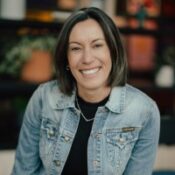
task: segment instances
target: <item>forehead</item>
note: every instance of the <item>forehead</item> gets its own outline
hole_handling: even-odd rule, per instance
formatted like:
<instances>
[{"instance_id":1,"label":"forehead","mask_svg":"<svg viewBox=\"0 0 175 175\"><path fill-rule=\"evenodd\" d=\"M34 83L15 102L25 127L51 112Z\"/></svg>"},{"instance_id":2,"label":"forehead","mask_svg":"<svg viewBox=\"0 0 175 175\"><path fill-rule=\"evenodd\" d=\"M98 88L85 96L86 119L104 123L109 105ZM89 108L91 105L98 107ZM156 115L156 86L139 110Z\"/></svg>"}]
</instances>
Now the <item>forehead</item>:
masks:
<instances>
[{"instance_id":1,"label":"forehead","mask_svg":"<svg viewBox=\"0 0 175 175\"><path fill-rule=\"evenodd\" d=\"M88 38L90 39L90 38L94 39L95 38L103 38L104 40L104 34L102 29L99 23L93 19L88 19L77 23L72 29L70 33L69 40L69 41L73 40L77 39L76 40Z\"/></svg>"}]
</instances>

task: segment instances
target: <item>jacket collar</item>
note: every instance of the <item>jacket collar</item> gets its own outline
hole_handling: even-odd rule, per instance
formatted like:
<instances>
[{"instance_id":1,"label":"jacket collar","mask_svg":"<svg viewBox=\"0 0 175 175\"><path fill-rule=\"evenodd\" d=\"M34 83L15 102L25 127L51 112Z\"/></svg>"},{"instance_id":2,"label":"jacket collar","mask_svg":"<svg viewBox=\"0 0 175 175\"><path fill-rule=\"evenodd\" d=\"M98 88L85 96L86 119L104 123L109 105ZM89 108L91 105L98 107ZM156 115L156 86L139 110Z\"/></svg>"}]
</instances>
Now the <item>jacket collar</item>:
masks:
<instances>
[{"instance_id":1,"label":"jacket collar","mask_svg":"<svg viewBox=\"0 0 175 175\"><path fill-rule=\"evenodd\" d=\"M53 81L55 82L52 82L49 89L48 98L50 104L52 108L57 109L71 108L75 107L74 101L75 97L75 89L73 92L71 96L68 96L62 93L59 89L59 83L57 81Z\"/></svg>"},{"instance_id":2,"label":"jacket collar","mask_svg":"<svg viewBox=\"0 0 175 175\"><path fill-rule=\"evenodd\" d=\"M75 93L76 95L75 89L70 97L60 92L58 83L55 81L50 88L48 98L49 98L49 102L51 106L55 109L73 108L75 107L75 102L74 104L75 98ZM126 94L126 86L118 86L112 88L110 96L108 102L106 103L106 107L111 111L115 113L120 113L124 110Z\"/></svg>"},{"instance_id":3,"label":"jacket collar","mask_svg":"<svg viewBox=\"0 0 175 175\"><path fill-rule=\"evenodd\" d=\"M113 87L110 95L109 100L106 104L106 107L111 111L115 113L121 113L124 109L125 104L126 92L126 86L116 86L118 87Z\"/></svg>"}]
</instances>

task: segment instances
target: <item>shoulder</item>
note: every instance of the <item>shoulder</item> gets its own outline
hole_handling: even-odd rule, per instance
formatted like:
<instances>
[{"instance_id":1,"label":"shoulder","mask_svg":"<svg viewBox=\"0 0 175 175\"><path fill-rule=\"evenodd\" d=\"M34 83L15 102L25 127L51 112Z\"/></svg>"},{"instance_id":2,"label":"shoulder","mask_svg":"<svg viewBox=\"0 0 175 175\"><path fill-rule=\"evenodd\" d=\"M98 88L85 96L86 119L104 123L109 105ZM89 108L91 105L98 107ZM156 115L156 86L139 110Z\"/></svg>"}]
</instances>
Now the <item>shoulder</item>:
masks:
<instances>
[{"instance_id":1,"label":"shoulder","mask_svg":"<svg viewBox=\"0 0 175 175\"><path fill-rule=\"evenodd\" d=\"M57 80L50 80L52 81L45 82L40 84L38 88L39 91L47 91L53 89L58 89L56 90L60 89L57 87L59 87L58 82Z\"/></svg>"},{"instance_id":2,"label":"shoulder","mask_svg":"<svg viewBox=\"0 0 175 175\"><path fill-rule=\"evenodd\" d=\"M71 96L69 96L61 92L59 86L59 82L57 80L53 80L45 83L43 83L38 87L38 91L40 92L41 101L42 100L44 104L46 104L52 108L55 109L62 109L66 107L73 106L74 102L74 95L75 91Z\"/></svg>"},{"instance_id":3,"label":"shoulder","mask_svg":"<svg viewBox=\"0 0 175 175\"><path fill-rule=\"evenodd\" d=\"M146 129L154 128L155 133L153 134L159 133L160 127L160 112L157 104L155 100L154 100L149 96L145 93L137 88L127 84L126 87L127 91L126 95L127 99L126 107L126 111L129 111L130 114L138 115L140 120L140 121L144 122L141 124L146 127L148 128Z\"/></svg>"},{"instance_id":4,"label":"shoulder","mask_svg":"<svg viewBox=\"0 0 175 175\"><path fill-rule=\"evenodd\" d=\"M49 109L46 107L50 106L47 104L49 104L48 95L52 88L55 87L56 87L56 81L50 81L52 82L43 83L38 86L30 98L28 104L26 108L25 117L25 121L34 125L37 125L37 122L38 124L41 118L43 111Z\"/></svg>"},{"instance_id":5,"label":"shoulder","mask_svg":"<svg viewBox=\"0 0 175 175\"><path fill-rule=\"evenodd\" d=\"M138 102L138 106L139 104L142 105L148 105L148 106L156 104L155 103L155 101L149 96L144 92L141 90L131 85L127 84L126 85L126 99L129 101Z\"/></svg>"},{"instance_id":6,"label":"shoulder","mask_svg":"<svg viewBox=\"0 0 175 175\"><path fill-rule=\"evenodd\" d=\"M53 90L54 88L56 92L57 91L58 91L57 81L50 81L48 82L42 83L39 85L38 86L34 91L31 97L30 96L29 104L31 103L37 105L39 105L41 108L43 105L43 104L47 103L48 99L48 98L50 95L50 94L54 93Z\"/></svg>"},{"instance_id":7,"label":"shoulder","mask_svg":"<svg viewBox=\"0 0 175 175\"><path fill-rule=\"evenodd\" d=\"M121 86L113 87L112 92L111 90L110 100L110 104L112 107L118 109L116 108L120 107L122 112L123 109L124 111L126 107L131 106L135 107L144 106L149 106L154 104L155 102L154 100L145 93L137 88L131 85L127 84L125 86Z\"/></svg>"},{"instance_id":8,"label":"shoulder","mask_svg":"<svg viewBox=\"0 0 175 175\"><path fill-rule=\"evenodd\" d=\"M113 87L110 96L109 101L107 104L108 107L111 111L119 113L121 112L128 111L137 111L142 113L142 111L149 112L152 107L156 105L154 100L151 98L146 94L137 88L132 86L132 85L127 84L124 86L119 86Z\"/></svg>"},{"instance_id":9,"label":"shoulder","mask_svg":"<svg viewBox=\"0 0 175 175\"><path fill-rule=\"evenodd\" d=\"M126 108L132 107L132 109L143 114L143 113L148 115L149 116L155 115L153 117L153 118L157 116L159 117L160 114L156 101L149 96L144 92L137 88L132 86L132 85L127 84L126 87Z\"/></svg>"},{"instance_id":10,"label":"shoulder","mask_svg":"<svg viewBox=\"0 0 175 175\"><path fill-rule=\"evenodd\" d=\"M40 84L36 90L37 92L38 90L38 92L42 98L47 98L49 96L55 96L59 94L59 95L62 94L59 88L59 84L57 80L50 80L52 81L45 82Z\"/></svg>"},{"instance_id":11,"label":"shoulder","mask_svg":"<svg viewBox=\"0 0 175 175\"><path fill-rule=\"evenodd\" d=\"M39 94L39 98L41 99L43 103L48 103L46 102L53 104L54 101L60 97L62 93L61 93L59 88L59 84L57 80L50 80L52 81L45 82L39 85L38 88L37 88L35 93L38 93Z\"/></svg>"}]
</instances>

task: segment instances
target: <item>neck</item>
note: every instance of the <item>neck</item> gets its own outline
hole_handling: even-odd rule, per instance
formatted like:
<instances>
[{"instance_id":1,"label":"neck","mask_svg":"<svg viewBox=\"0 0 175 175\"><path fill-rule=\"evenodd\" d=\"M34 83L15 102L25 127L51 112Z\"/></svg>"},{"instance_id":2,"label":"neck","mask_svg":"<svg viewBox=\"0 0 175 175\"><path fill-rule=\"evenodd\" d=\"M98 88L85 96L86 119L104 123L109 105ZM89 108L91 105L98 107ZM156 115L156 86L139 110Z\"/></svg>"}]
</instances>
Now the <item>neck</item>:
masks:
<instances>
[{"instance_id":1,"label":"neck","mask_svg":"<svg viewBox=\"0 0 175 175\"><path fill-rule=\"evenodd\" d=\"M101 101L107 97L110 93L111 89L111 87L106 87L105 89L99 90L88 90L84 91L83 89L83 91L79 89L78 90L78 94L84 101L92 103L97 103Z\"/></svg>"}]
</instances>

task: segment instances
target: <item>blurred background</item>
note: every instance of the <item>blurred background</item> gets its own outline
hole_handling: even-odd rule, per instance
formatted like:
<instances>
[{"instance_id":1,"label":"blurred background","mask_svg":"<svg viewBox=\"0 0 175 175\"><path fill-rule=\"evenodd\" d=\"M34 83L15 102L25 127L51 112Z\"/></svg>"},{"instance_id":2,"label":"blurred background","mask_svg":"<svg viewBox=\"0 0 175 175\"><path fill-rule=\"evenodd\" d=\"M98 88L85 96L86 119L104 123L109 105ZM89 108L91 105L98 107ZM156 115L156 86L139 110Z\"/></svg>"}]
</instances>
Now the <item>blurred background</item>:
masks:
<instances>
[{"instance_id":1,"label":"blurred background","mask_svg":"<svg viewBox=\"0 0 175 175\"><path fill-rule=\"evenodd\" d=\"M153 98L158 104L161 114L161 129L158 153L154 167L154 175L162 175L175 174L175 1L173 0L0 0L0 175L6 175L10 174L14 159L14 155L24 111L28 101L33 92L40 83L53 79L55 76L55 71L53 67L53 56L56 43L57 37L65 19L70 15L72 11L78 8L88 6L95 6L100 8L110 15L120 30L123 42L125 46L128 59L129 67L128 79L129 83L135 86L143 91Z\"/></svg>"}]
</instances>

